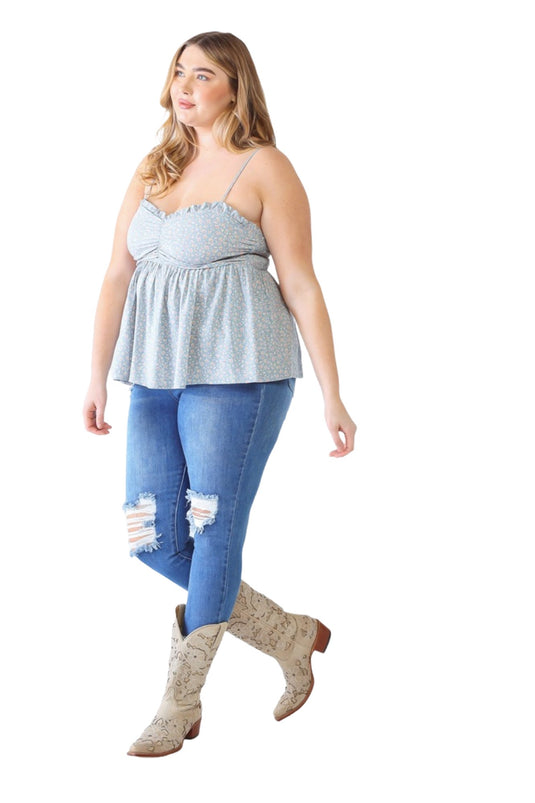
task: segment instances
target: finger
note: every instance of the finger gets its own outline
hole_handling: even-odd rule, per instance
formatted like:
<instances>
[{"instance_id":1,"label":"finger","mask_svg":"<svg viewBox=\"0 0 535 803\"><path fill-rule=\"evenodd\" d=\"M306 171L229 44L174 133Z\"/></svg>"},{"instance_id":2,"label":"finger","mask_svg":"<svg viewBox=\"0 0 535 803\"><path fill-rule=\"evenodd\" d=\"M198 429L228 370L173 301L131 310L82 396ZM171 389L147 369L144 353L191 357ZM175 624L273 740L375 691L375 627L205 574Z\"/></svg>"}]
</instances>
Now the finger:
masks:
<instances>
[{"instance_id":1,"label":"finger","mask_svg":"<svg viewBox=\"0 0 535 803\"><path fill-rule=\"evenodd\" d=\"M111 427L110 425L104 424L102 428L97 428L96 423L86 428L90 433L101 435L109 434Z\"/></svg>"},{"instance_id":2,"label":"finger","mask_svg":"<svg viewBox=\"0 0 535 803\"><path fill-rule=\"evenodd\" d=\"M331 433L336 446L336 449L330 452L330 456L339 456L344 453L345 453L346 449L346 445L344 444L339 436L337 430Z\"/></svg>"},{"instance_id":3,"label":"finger","mask_svg":"<svg viewBox=\"0 0 535 803\"><path fill-rule=\"evenodd\" d=\"M93 434L100 435L105 435L109 434L109 430L105 428L98 430L95 425L91 427L87 428L87 431Z\"/></svg>"},{"instance_id":4,"label":"finger","mask_svg":"<svg viewBox=\"0 0 535 803\"><path fill-rule=\"evenodd\" d=\"M347 451L353 451L354 447L355 432L352 430L347 433L346 434L346 445Z\"/></svg>"},{"instance_id":5,"label":"finger","mask_svg":"<svg viewBox=\"0 0 535 803\"><path fill-rule=\"evenodd\" d=\"M330 456L339 457L347 455L354 450L354 441L355 433L351 427L348 431L342 425L340 428L345 438L345 442L344 444L338 434L339 433L333 433L333 438L338 448L330 452Z\"/></svg>"},{"instance_id":6,"label":"finger","mask_svg":"<svg viewBox=\"0 0 535 803\"><path fill-rule=\"evenodd\" d=\"M84 425L87 430L95 426L95 411L90 409L89 411L84 409L83 413L83 417Z\"/></svg>"},{"instance_id":7,"label":"finger","mask_svg":"<svg viewBox=\"0 0 535 803\"><path fill-rule=\"evenodd\" d=\"M96 426L99 431L108 431L111 429L111 425L106 422L103 419L100 424L96 423Z\"/></svg>"},{"instance_id":8,"label":"finger","mask_svg":"<svg viewBox=\"0 0 535 803\"><path fill-rule=\"evenodd\" d=\"M109 430L113 427L105 421L102 421L100 426L98 425L96 409L92 409L84 413L84 422L86 430L94 434L108 434Z\"/></svg>"},{"instance_id":9,"label":"finger","mask_svg":"<svg viewBox=\"0 0 535 803\"><path fill-rule=\"evenodd\" d=\"M346 446L341 448L338 448L334 450L329 453L330 456L338 457L343 456L349 452L349 451Z\"/></svg>"},{"instance_id":10,"label":"finger","mask_svg":"<svg viewBox=\"0 0 535 803\"><path fill-rule=\"evenodd\" d=\"M96 411L96 425L99 430L103 429L104 419L104 410L102 406L97 406Z\"/></svg>"},{"instance_id":11,"label":"finger","mask_svg":"<svg viewBox=\"0 0 535 803\"><path fill-rule=\"evenodd\" d=\"M331 429L331 434L338 451L345 449L346 445L342 440L339 433L342 428L336 429Z\"/></svg>"}]
</instances>

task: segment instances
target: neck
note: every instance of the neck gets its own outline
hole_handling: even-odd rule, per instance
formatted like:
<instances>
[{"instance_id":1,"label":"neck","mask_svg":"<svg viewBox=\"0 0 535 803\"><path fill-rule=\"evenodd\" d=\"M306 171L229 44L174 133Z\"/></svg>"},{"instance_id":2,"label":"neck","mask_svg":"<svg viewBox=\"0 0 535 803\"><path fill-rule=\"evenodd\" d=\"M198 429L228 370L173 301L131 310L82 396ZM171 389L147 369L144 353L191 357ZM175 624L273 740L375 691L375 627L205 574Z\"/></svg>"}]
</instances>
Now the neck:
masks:
<instances>
[{"instance_id":1,"label":"neck","mask_svg":"<svg viewBox=\"0 0 535 803\"><path fill-rule=\"evenodd\" d=\"M226 150L226 149L217 143L212 133L211 128L200 128L195 128L197 139L197 147L199 155L209 155Z\"/></svg>"}]
</instances>

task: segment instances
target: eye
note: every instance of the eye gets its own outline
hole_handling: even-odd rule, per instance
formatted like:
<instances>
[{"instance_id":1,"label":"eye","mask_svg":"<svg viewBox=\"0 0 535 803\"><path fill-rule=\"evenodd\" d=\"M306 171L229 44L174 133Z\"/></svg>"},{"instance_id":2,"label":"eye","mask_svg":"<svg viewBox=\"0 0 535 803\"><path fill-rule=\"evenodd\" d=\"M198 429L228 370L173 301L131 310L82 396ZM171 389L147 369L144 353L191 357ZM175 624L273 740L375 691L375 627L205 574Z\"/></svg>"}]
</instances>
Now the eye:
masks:
<instances>
[{"instance_id":1,"label":"eye","mask_svg":"<svg viewBox=\"0 0 535 803\"><path fill-rule=\"evenodd\" d=\"M202 74L198 74L197 77L199 79L203 79L201 80L207 81L209 80L208 76Z\"/></svg>"},{"instance_id":2,"label":"eye","mask_svg":"<svg viewBox=\"0 0 535 803\"><path fill-rule=\"evenodd\" d=\"M175 71L175 75L178 75L183 74L181 70L178 68L176 68Z\"/></svg>"}]
</instances>

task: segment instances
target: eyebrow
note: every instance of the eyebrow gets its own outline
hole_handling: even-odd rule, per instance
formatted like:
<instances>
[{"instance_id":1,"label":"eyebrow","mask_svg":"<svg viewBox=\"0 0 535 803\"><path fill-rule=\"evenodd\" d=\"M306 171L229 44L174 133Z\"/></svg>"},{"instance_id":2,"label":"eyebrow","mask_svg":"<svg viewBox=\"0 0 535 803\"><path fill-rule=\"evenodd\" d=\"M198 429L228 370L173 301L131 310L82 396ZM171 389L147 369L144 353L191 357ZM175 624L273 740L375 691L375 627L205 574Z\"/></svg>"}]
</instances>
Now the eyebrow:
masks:
<instances>
[{"instance_id":1,"label":"eyebrow","mask_svg":"<svg viewBox=\"0 0 535 803\"><path fill-rule=\"evenodd\" d=\"M201 67L194 67L196 68L192 68L194 72L198 72L201 71L210 73L215 76L216 74L214 71L209 68ZM174 67L179 67L183 69L184 69L184 67L181 63L177 62Z\"/></svg>"}]
</instances>

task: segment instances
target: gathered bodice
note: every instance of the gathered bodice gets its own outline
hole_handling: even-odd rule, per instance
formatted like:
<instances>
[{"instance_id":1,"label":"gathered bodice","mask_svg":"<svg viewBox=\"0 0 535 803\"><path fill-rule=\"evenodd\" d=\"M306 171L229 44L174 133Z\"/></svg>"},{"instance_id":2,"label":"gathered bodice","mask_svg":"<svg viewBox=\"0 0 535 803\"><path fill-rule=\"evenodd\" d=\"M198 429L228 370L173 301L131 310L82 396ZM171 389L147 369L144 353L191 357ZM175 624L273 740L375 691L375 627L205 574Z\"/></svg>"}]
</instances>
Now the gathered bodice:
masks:
<instances>
[{"instance_id":1,"label":"gathered bodice","mask_svg":"<svg viewBox=\"0 0 535 803\"><path fill-rule=\"evenodd\" d=\"M259 226L244 217L225 201L207 202L188 206L167 214L147 199L142 199L127 234L127 247L136 261L149 259L183 268L215 267L223 262L239 261L254 256L261 257L257 264L267 269L269 252L264 236Z\"/></svg>"}]
</instances>

